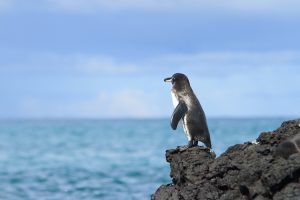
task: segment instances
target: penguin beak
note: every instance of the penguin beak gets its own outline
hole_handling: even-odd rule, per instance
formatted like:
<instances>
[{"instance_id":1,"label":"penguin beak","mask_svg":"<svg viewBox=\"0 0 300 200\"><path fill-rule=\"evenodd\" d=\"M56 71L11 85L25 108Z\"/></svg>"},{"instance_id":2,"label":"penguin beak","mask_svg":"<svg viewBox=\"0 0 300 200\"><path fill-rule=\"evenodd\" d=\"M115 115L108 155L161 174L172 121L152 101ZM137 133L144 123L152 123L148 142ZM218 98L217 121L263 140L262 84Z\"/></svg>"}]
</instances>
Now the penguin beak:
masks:
<instances>
[{"instance_id":1,"label":"penguin beak","mask_svg":"<svg viewBox=\"0 0 300 200\"><path fill-rule=\"evenodd\" d=\"M164 81L165 82L172 82L173 80L173 78L171 77L167 77L169 78L165 78Z\"/></svg>"}]
</instances>

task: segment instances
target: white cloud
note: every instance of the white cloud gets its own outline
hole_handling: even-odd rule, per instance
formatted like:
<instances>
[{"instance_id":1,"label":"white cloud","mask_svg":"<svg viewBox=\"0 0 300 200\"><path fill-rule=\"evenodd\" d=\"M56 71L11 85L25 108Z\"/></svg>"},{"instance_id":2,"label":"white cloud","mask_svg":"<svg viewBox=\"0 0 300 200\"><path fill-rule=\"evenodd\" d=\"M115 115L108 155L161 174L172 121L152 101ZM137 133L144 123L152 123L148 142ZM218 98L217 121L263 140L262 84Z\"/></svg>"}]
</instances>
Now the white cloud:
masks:
<instances>
[{"instance_id":1,"label":"white cloud","mask_svg":"<svg viewBox=\"0 0 300 200\"><path fill-rule=\"evenodd\" d=\"M122 63L111 57L103 56L80 56L74 59L78 61L75 64L79 70L86 72L95 73L106 73L104 74L110 73L117 74L122 73L126 73L130 74L131 73L135 73L139 71L139 69L135 64L127 63Z\"/></svg>"},{"instance_id":2,"label":"white cloud","mask_svg":"<svg viewBox=\"0 0 300 200\"><path fill-rule=\"evenodd\" d=\"M288 66L278 67L265 66L265 67L254 68L246 71L244 70L238 70L238 66L235 71L231 71L229 75L225 77L214 78L212 77L204 77L200 78L196 75L191 75L190 78L195 91L202 102L204 108L210 116L231 116L235 117L242 116L297 116L300 110L296 105L297 105L300 99L298 84L300 84L300 80L297 78L300 71L299 67L292 67Z\"/></svg>"},{"instance_id":3,"label":"white cloud","mask_svg":"<svg viewBox=\"0 0 300 200\"><path fill-rule=\"evenodd\" d=\"M93 117L114 118L131 117L136 118L140 118L151 117L159 115L160 110L158 105L153 104L154 98L153 94L148 94L143 91L134 89L125 89L117 91L111 92L102 91L97 95L89 99L83 100L76 100L69 102L50 102L46 99L41 99L33 97L27 97L21 102L20 109L21 110L20 115L27 117L54 117Z\"/></svg>"},{"instance_id":4,"label":"white cloud","mask_svg":"<svg viewBox=\"0 0 300 200\"><path fill-rule=\"evenodd\" d=\"M92 55L74 54L68 55L46 54L30 54L21 59L16 60L8 65L3 65L0 69L2 71L13 71L33 73L39 72L44 74L49 73L76 73L87 74L110 75L116 76L121 74L134 75L142 75L157 74L158 70L163 75L177 71L188 71L192 73L208 75L215 75L232 73L242 71L252 70L253 68L268 67L298 67L300 63L300 51L279 51L261 52L255 51L251 52L245 51L208 51L188 54L171 54L136 60L135 58L124 60L112 56L102 55Z\"/></svg>"},{"instance_id":5,"label":"white cloud","mask_svg":"<svg viewBox=\"0 0 300 200\"><path fill-rule=\"evenodd\" d=\"M91 0L87 1L83 0L66 0L62 1L58 0L49 0L48 3L54 7L52 8L63 9L61 10L80 12L87 12L101 10L135 10L156 10L167 9L168 7L172 7L172 3L170 2L166 2L155 0L116 0L112 1L98 0Z\"/></svg>"},{"instance_id":6,"label":"white cloud","mask_svg":"<svg viewBox=\"0 0 300 200\"><path fill-rule=\"evenodd\" d=\"M13 0L0 0L0 11L3 12L7 11L13 6L14 2Z\"/></svg>"},{"instance_id":7,"label":"white cloud","mask_svg":"<svg viewBox=\"0 0 300 200\"><path fill-rule=\"evenodd\" d=\"M67 55L45 54L34 54L26 56L24 60L19 59L16 62L1 68L0 71L13 71L30 73L53 74L69 74L104 75L111 75L115 76L122 75L157 75L158 71L163 76L168 75L174 72L184 72L201 76L212 76L216 77L223 76L230 74L250 71L254 69L266 67L282 68L283 67L293 67L298 68L300 61L300 51L281 51L259 52L255 51L251 52L243 51L212 51L210 52L203 52L187 54L171 54L137 60L134 58L126 60L122 60L112 56L102 55L87 55L77 54Z\"/></svg>"},{"instance_id":8,"label":"white cloud","mask_svg":"<svg viewBox=\"0 0 300 200\"><path fill-rule=\"evenodd\" d=\"M0 10L6 10L12 6L18 10L26 9L27 10L53 10L62 12L85 13L92 13L112 11L157 11L180 12L196 12L200 14L213 14L225 12L226 13L235 13L255 15L260 14L268 14L277 15L281 14L288 15L294 14L298 15L300 10L300 2L296 0L288 0L284 1L278 0L254 0L250 1L232 0L223 1L215 0L208 1L204 0L130 0L114 0L110 1L104 0L43 0L38 1L30 0L25 2L14 0L0 0Z\"/></svg>"},{"instance_id":9,"label":"white cloud","mask_svg":"<svg viewBox=\"0 0 300 200\"><path fill-rule=\"evenodd\" d=\"M154 105L150 102L154 99L151 95L139 90L133 89L125 89L115 92L101 92L96 98L80 103L80 107L85 114L90 115L96 115L104 117L150 117L156 115L157 109L152 107Z\"/></svg>"},{"instance_id":10,"label":"white cloud","mask_svg":"<svg viewBox=\"0 0 300 200\"><path fill-rule=\"evenodd\" d=\"M19 73L18 77L30 77L34 82L28 86L25 80L24 85L17 88L30 89L32 97L20 96L13 97L21 102L20 115L34 117L144 117L153 117L170 116L172 109L170 95L170 85L165 85L162 79L176 72L182 72L189 75L193 88L200 100L208 116L253 116L296 115L300 112L296 105L299 100L299 81L300 67L300 52L294 51L283 51L281 52L204 52L192 54L176 54L152 58L142 61L123 62L116 58L104 56L73 55L65 56L32 56L40 59L35 62L35 66L42 66L40 73L35 77L31 77L32 72ZM28 69L33 64L21 61L20 68ZM49 68L56 75L48 78L50 72L43 68ZM62 95L62 101L53 98ZM82 73L86 73L82 79ZM61 68L67 66L65 70Z\"/></svg>"},{"instance_id":11,"label":"white cloud","mask_svg":"<svg viewBox=\"0 0 300 200\"><path fill-rule=\"evenodd\" d=\"M67 55L51 54L35 53L33 54L29 54L24 57L24 60L20 59L0 67L0 71L8 71L34 73L51 74L56 73L62 74L67 73L95 74L102 75L106 75L131 74L140 72L141 68L133 62L127 62L121 61L116 58L110 56L102 55L87 55L75 54Z\"/></svg>"},{"instance_id":12,"label":"white cloud","mask_svg":"<svg viewBox=\"0 0 300 200\"><path fill-rule=\"evenodd\" d=\"M212 12L216 13L220 11L231 12L235 12L255 14L259 13L263 14L274 13L272 14L286 13L284 14L297 13L300 9L300 5L299 1L293 0L279 1L281 0L263 0L265 1L258 0L246 1L234 0L222 1L214 0L210 1L200 0L180 0L176 1L170 0L115 0L111 1L103 0L91 0L87 1L83 0L46 0L46 3L51 7L55 9L74 12L83 12L106 11L134 10L141 11L139 10L154 11L189 11L206 12L204 13Z\"/></svg>"},{"instance_id":13,"label":"white cloud","mask_svg":"<svg viewBox=\"0 0 300 200\"><path fill-rule=\"evenodd\" d=\"M267 63L276 63L280 64L284 62L300 61L300 51L269 51L271 52L265 51L261 52L233 51L212 51L210 52L204 52L188 54L175 54L167 55L163 57L159 58L160 59L167 62L184 63L182 62L195 63L214 63L212 62L219 63L217 62L224 63L233 63L242 62L251 64L256 63L266 64Z\"/></svg>"},{"instance_id":14,"label":"white cloud","mask_svg":"<svg viewBox=\"0 0 300 200\"><path fill-rule=\"evenodd\" d=\"M298 68L300 61L300 51L282 51L264 52L230 51L220 51L218 52L204 52L188 54L172 54L159 57L153 59L148 61L147 62L149 66L160 66L161 69L170 73L173 71L184 72L188 74L195 75L202 77L222 77L234 74L246 73L253 70L266 67L276 68L280 68L291 67Z\"/></svg>"}]
</instances>

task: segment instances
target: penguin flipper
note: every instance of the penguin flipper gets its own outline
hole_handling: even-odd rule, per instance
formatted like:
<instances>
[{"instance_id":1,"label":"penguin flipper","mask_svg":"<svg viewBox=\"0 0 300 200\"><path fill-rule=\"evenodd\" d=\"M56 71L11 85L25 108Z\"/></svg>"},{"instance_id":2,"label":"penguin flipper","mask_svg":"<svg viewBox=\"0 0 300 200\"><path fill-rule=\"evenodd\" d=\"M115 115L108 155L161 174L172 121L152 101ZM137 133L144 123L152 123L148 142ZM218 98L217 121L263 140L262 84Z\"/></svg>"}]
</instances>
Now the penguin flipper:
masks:
<instances>
[{"instance_id":1,"label":"penguin flipper","mask_svg":"<svg viewBox=\"0 0 300 200\"><path fill-rule=\"evenodd\" d=\"M188 109L184 102L179 102L174 111L171 117L171 126L174 131L176 129L179 122L187 111Z\"/></svg>"}]
</instances>

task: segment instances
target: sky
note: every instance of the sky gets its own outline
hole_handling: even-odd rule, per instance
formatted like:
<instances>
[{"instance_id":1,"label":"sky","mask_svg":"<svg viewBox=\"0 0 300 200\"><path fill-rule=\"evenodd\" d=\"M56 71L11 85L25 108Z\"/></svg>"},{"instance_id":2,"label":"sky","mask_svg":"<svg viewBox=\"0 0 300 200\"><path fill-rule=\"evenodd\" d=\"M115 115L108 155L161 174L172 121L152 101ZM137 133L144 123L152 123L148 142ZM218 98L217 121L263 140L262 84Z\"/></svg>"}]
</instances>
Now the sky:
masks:
<instances>
[{"instance_id":1,"label":"sky","mask_svg":"<svg viewBox=\"0 0 300 200\"><path fill-rule=\"evenodd\" d=\"M164 83L163 79L177 72L185 73L189 77L192 87L208 117L277 117L284 116L299 117L300 87L300 2L292 0L281 1L277 0L253 0L249 1L231 0L226 1L180 0L42 0L36 1L0 0L0 118L154 118L169 117L173 111L170 94L171 85Z\"/></svg>"}]
</instances>

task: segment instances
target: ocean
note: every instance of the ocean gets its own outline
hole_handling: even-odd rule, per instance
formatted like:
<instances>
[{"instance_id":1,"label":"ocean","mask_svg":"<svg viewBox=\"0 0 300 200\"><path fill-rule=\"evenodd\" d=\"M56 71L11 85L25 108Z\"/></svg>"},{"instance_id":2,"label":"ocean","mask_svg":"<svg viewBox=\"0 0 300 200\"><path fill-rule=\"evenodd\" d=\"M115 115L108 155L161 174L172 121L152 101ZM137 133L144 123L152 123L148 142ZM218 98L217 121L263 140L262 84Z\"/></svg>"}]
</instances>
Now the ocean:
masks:
<instances>
[{"instance_id":1,"label":"ocean","mask_svg":"<svg viewBox=\"0 0 300 200\"><path fill-rule=\"evenodd\" d=\"M159 186L171 182L169 175L170 171L169 165L165 160L165 150L187 144L187 140L183 133L182 127L172 132L168 119L157 119L155 120L4 120L0 121L0 200L7 200L97 200L133 200L150 199L150 195L154 193ZM212 142L213 150L219 155L232 145L255 140L262 131L270 131L279 127L284 119L272 119L209 119L208 123Z\"/></svg>"}]
</instances>

